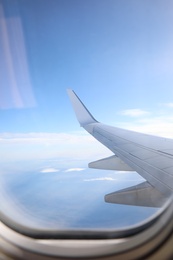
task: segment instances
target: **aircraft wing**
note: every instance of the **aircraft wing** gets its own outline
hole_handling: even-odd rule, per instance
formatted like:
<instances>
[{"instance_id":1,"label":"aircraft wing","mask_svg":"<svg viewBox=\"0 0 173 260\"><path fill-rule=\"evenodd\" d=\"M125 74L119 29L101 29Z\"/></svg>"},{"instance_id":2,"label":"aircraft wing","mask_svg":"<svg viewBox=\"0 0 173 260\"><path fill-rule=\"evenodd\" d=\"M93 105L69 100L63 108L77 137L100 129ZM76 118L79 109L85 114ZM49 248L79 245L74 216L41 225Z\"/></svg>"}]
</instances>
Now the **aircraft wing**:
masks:
<instances>
[{"instance_id":1,"label":"aircraft wing","mask_svg":"<svg viewBox=\"0 0 173 260\"><path fill-rule=\"evenodd\" d=\"M158 207L162 206L164 202L173 192L173 139L164 138L140 133L106 125L99 122L94 118L73 90L68 89L68 93L80 125L100 142L113 152L113 156L96 161L89 164L91 168L116 170L121 171L128 171L132 170L138 172L146 181L138 185L109 194L105 196L105 201L113 203L132 205L154 207Z\"/></svg>"}]
</instances>

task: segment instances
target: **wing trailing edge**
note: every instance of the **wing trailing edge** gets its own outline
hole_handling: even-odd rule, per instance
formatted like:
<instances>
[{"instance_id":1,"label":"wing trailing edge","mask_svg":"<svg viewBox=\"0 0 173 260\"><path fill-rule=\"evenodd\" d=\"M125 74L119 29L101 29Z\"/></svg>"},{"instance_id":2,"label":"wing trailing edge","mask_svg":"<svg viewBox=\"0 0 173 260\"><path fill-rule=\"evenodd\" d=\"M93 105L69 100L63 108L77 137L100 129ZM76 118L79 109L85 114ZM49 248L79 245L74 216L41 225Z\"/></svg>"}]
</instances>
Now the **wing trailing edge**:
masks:
<instances>
[{"instance_id":1,"label":"wing trailing edge","mask_svg":"<svg viewBox=\"0 0 173 260\"><path fill-rule=\"evenodd\" d=\"M162 207L165 202L167 198L160 192L152 186L147 182L144 182L134 186L124 189L105 195L105 202L118 204L131 205L136 206L155 207Z\"/></svg>"},{"instance_id":2,"label":"wing trailing edge","mask_svg":"<svg viewBox=\"0 0 173 260\"><path fill-rule=\"evenodd\" d=\"M99 169L108 170L125 171L133 171L133 169L124 162L118 157L115 155L102 159L92 162L88 164L89 168Z\"/></svg>"}]
</instances>

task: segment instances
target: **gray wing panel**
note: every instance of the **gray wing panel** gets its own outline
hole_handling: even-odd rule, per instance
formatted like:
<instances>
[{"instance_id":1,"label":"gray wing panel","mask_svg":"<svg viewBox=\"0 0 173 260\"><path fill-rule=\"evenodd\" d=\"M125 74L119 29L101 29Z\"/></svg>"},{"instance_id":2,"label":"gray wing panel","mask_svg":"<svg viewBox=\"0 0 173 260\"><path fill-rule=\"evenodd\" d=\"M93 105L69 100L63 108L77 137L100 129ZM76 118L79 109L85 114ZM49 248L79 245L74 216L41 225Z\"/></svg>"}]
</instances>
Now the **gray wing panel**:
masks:
<instances>
[{"instance_id":1,"label":"gray wing panel","mask_svg":"<svg viewBox=\"0 0 173 260\"><path fill-rule=\"evenodd\" d=\"M167 198L161 193L153 187L147 182L144 182L140 184L126 189L125 189L105 195L105 202L112 203L130 205L137 206L156 207L162 207L165 202Z\"/></svg>"},{"instance_id":2,"label":"gray wing panel","mask_svg":"<svg viewBox=\"0 0 173 260\"><path fill-rule=\"evenodd\" d=\"M173 156L170 152L168 153L160 148L166 148L164 139L158 137L153 141L153 136L150 136L141 134L126 130L122 130L118 128L109 127L102 124L98 124L94 126L92 134L93 134L95 138L101 142L111 150L122 160L138 173L161 192L167 195L173 193L173 172L170 171L173 167ZM171 139L169 143L167 138L166 141L167 145L168 143L168 148L173 143ZM157 146L156 144L156 140L157 138ZM159 149L153 149L157 147Z\"/></svg>"},{"instance_id":3,"label":"gray wing panel","mask_svg":"<svg viewBox=\"0 0 173 260\"><path fill-rule=\"evenodd\" d=\"M108 170L125 171L133 171L133 169L131 168L116 156L114 155L103 159L102 159L89 163L89 168L101 169Z\"/></svg>"}]
</instances>

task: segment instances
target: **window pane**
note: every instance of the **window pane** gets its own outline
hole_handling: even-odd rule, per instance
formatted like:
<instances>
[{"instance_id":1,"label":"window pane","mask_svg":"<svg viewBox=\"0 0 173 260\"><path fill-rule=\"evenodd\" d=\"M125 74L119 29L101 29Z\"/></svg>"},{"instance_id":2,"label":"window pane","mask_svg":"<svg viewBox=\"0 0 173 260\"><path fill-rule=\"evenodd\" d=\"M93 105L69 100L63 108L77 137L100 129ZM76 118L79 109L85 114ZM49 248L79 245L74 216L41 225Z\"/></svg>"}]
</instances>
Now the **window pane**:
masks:
<instances>
[{"instance_id":1,"label":"window pane","mask_svg":"<svg viewBox=\"0 0 173 260\"><path fill-rule=\"evenodd\" d=\"M66 91L69 86L74 88L84 99L94 115L103 122L112 125L141 132L168 137L172 137L173 79L173 38L172 31L173 17L171 0L166 6L164 2L134 1L110 1L104 0L96 1L60 0L14 1L10 0L0 2L0 160L0 206L1 214L7 216L12 221L30 228L52 230L115 230L139 224L157 212L160 208L131 206L109 203L105 202L105 195L123 189L139 184L145 181L137 172L125 172L90 169L87 166L89 162L110 156L112 152L105 148L79 127L71 107ZM170 148L165 150L165 154L173 154Z\"/></svg>"}]
</instances>

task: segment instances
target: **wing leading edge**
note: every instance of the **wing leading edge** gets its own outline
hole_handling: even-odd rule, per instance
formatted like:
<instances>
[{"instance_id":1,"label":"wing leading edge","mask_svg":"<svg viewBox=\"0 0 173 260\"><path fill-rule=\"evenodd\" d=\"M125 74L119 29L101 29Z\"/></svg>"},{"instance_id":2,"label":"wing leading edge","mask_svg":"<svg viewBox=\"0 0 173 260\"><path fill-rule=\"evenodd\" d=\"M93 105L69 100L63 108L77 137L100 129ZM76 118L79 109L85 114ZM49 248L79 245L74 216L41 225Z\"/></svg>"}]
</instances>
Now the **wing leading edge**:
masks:
<instances>
[{"instance_id":1,"label":"wing leading edge","mask_svg":"<svg viewBox=\"0 0 173 260\"><path fill-rule=\"evenodd\" d=\"M96 161L89 164L90 168L104 169L128 171L133 170L139 173L147 181L138 185L106 195L105 198L106 202L131 205L154 207L158 207L162 206L164 202L173 192L173 140L144 134L106 125L99 122L95 119L75 93L74 91L69 89L68 93L78 120L81 126L114 153L113 156Z\"/></svg>"}]
</instances>

